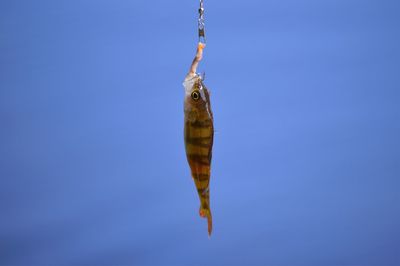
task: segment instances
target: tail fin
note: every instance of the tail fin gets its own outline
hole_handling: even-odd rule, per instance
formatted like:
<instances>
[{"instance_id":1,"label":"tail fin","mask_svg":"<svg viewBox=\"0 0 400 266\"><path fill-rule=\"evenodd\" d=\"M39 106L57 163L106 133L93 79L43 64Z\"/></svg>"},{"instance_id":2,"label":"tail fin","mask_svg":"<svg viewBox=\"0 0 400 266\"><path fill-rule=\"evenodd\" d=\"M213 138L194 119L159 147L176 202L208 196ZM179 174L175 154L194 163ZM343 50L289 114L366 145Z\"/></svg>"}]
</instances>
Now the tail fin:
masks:
<instances>
[{"instance_id":1,"label":"tail fin","mask_svg":"<svg viewBox=\"0 0 400 266\"><path fill-rule=\"evenodd\" d=\"M198 193L200 200L200 206L199 213L201 217L206 218L207 218L208 226L208 235L211 236L212 230L212 218L210 206L210 194L208 184L205 188L203 183L202 185L199 180L197 183L195 179L196 185L198 189ZM203 189L199 189L200 186Z\"/></svg>"},{"instance_id":2,"label":"tail fin","mask_svg":"<svg viewBox=\"0 0 400 266\"><path fill-rule=\"evenodd\" d=\"M208 225L208 234L210 238L212 231L212 218L211 211L207 217Z\"/></svg>"},{"instance_id":3,"label":"tail fin","mask_svg":"<svg viewBox=\"0 0 400 266\"><path fill-rule=\"evenodd\" d=\"M208 235L211 236L212 230L212 215L210 209L206 208L203 208L201 206L199 212L201 217L206 218L207 218L208 228Z\"/></svg>"}]
</instances>

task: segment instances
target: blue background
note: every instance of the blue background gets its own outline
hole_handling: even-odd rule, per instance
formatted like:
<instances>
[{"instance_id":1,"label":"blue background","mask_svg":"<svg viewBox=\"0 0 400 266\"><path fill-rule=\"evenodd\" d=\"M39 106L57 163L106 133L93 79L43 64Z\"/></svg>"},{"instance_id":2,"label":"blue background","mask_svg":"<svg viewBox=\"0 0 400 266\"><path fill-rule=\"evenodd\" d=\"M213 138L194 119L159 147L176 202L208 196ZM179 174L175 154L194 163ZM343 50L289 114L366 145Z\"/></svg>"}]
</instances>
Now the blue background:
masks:
<instances>
[{"instance_id":1,"label":"blue background","mask_svg":"<svg viewBox=\"0 0 400 266\"><path fill-rule=\"evenodd\" d=\"M400 33L400 1L335 0L205 1L208 45L199 71L207 71L206 82L211 91L216 130L211 187L214 232L210 240L207 236L206 221L198 217L199 203L186 160L183 141L183 80L195 52L198 1L90 0L48 1L0 0L0 265L347 265L400 265L400 107Z\"/></svg>"}]
</instances>

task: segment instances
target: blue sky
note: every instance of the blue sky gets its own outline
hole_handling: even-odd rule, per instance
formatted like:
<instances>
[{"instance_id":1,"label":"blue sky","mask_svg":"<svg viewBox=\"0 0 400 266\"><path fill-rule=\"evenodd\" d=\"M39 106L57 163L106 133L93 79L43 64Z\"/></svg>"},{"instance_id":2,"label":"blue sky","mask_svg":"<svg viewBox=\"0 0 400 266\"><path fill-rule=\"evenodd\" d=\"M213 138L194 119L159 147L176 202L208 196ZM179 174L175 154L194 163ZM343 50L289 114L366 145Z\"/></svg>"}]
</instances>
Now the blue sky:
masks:
<instances>
[{"instance_id":1,"label":"blue sky","mask_svg":"<svg viewBox=\"0 0 400 266\"><path fill-rule=\"evenodd\" d=\"M0 1L0 234L0 265L336 265L400 265L400 221L400 126L399 89L400 5L399 1L357 0L205 1L207 45L199 71L206 71L206 84L210 89L216 132L214 144L211 195L214 229L211 239L207 237L206 221L198 217L199 203L185 157L183 139L183 82L196 48L197 1L145 1L111 0L33 1Z\"/></svg>"}]
</instances>

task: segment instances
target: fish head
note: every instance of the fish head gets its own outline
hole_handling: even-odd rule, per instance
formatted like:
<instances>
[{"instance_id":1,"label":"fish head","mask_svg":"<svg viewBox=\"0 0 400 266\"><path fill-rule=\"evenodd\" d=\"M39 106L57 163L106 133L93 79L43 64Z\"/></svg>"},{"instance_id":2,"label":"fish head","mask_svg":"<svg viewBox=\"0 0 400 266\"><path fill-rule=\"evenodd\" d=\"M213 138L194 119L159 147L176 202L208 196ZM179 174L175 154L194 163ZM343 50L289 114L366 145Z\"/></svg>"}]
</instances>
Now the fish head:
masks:
<instances>
[{"instance_id":1,"label":"fish head","mask_svg":"<svg viewBox=\"0 0 400 266\"><path fill-rule=\"evenodd\" d=\"M197 75L192 78L187 80L186 79L184 83L185 91L185 110L196 110L200 111L207 110L207 112L210 108L210 102L209 93L203 82L201 77Z\"/></svg>"}]
</instances>

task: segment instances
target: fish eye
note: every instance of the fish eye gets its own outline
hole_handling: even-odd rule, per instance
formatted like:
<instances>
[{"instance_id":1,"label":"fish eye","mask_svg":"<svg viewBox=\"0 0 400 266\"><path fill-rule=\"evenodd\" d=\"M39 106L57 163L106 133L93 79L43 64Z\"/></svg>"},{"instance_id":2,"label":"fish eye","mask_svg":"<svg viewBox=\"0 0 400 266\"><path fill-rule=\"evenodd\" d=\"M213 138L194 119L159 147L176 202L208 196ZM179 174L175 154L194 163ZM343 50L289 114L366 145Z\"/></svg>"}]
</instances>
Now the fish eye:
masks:
<instances>
[{"instance_id":1,"label":"fish eye","mask_svg":"<svg viewBox=\"0 0 400 266\"><path fill-rule=\"evenodd\" d=\"M191 96L193 100L198 101L200 98L200 94L198 90L196 90L192 92Z\"/></svg>"}]
</instances>

